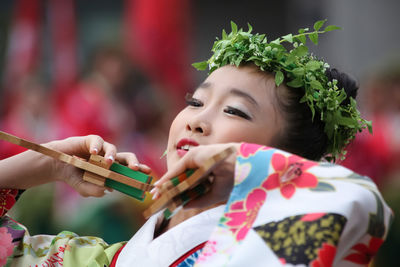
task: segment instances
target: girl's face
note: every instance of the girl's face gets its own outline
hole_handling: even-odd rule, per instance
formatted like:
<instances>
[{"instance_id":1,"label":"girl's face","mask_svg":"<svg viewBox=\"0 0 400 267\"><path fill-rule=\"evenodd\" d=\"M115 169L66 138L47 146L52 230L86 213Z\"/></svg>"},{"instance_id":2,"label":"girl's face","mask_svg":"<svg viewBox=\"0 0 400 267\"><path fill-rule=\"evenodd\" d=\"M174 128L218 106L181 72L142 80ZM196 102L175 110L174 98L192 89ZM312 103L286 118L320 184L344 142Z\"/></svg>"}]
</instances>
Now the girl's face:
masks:
<instances>
[{"instance_id":1,"label":"girl's face","mask_svg":"<svg viewBox=\"0 0 400 267\"><path fill-rule=\"evenodd\" d=\"M272 145L273 139L282 127L282 120L273 105L274 97L271 91L275 89L273 77L269 77L259 73L252 67L245 67L225 66L216 70L198 87L193 95L187 97L187 106L175 118L170 128L167 151L167 164L170 169L192 146L233 142L240 142L255 143L265 145Z\"/></svg>"}]
</instances>

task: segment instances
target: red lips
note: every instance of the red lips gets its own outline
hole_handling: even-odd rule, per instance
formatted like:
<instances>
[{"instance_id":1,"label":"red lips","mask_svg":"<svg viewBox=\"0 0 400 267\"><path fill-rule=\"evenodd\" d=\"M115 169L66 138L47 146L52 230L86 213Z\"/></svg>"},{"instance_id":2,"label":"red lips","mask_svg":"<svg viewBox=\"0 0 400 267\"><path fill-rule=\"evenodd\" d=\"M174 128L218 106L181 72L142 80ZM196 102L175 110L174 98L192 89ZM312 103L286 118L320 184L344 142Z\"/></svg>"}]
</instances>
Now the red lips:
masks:
<instances>
[{"instance_id":1,"label":"red lips","mask_svg":"<svg viewBox=\"0 0 400 267\"><path fill-rule=\"evenodd\" d=\"M199 146L199 144L195 141L191 139L183 138L185 139L181 139L177 144L176 149L177 147L177 152L180 157L183 157L188 151L188 149L183 149L184 146Z\"/></svg>"}]
</instances>

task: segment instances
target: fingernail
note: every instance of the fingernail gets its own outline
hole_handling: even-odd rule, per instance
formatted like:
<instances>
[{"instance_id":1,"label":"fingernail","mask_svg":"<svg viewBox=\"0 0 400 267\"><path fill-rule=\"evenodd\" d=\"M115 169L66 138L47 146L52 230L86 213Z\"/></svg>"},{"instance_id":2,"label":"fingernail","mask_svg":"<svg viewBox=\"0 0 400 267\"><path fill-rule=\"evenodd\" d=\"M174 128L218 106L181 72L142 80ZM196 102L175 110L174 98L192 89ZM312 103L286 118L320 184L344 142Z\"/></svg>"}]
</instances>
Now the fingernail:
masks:
<instances>
[{"instance_id":1,"label":"fingernail","mask_svg":"<svg viewBox=\"0 0 400 267\"><path fill-rule=\"evenodd\" d=\"M152 196L152 200L154 200L158 197L159 193L157 192Z\"/></svg>"},{"instance_id":2,"label":"fingernail","mask_svg":"<svg viewBox=\"0 0 400 267\"><path fill-rule=\"evenodd\" d=\"M134 164L135 167L139 167L140 165L137 163Z\"/></svg>"},{"instance_id":3,"label":"fingernail","mask_svg":"<svg viewBox=\"0 0 400 267\"><path fill-rule=\"evenodd\" d=\"M153 185L155 185L155 186L159 184L160 182L160 180L156 181Z\"/></svg>"},{"instance_id":4,"label":"fingernail","mask_svg":"<svg viewBox=\"0 0 400 267\"><path fill-rule=\"evenodd\" d=\"M150 193L153 194L154 194L154 193L156 190L156 188L154 188L150 190Z\"/></svg>"},{"instance_id":5,"label":"fingernail","mask_svg":"<svg viewBox=\"0 0 400 267\"><path fill-rule=\"evenodd\" d=\"M111 155L106 158L109 159L112 161L114 161L114 157Z\"/></svg>"},{"instance_id":6,"label":"fingernail","mask_svg":"<svg viewBox=\"0 0 400 267\"><path fill-rule=\"evenodd\" d=\"M92 151L93 152L96 154L98 153L98 149L97 148L93 148Z\"/></svg>"}]
</instances>

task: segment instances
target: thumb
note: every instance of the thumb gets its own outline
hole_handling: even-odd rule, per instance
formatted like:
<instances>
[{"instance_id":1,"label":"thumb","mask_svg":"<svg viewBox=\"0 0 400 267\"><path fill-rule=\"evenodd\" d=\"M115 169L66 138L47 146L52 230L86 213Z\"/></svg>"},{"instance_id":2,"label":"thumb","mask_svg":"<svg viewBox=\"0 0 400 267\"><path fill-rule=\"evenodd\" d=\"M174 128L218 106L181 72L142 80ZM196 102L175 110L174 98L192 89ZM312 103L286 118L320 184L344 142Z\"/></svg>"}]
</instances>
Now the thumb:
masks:
<instances>
[{"instance_id":1,"label":"thumb","mask_svg":"<svg viewBox=\"0 0 400 267\"><path fill-rule=\"evenodd\" d=\"M81 196L86 197L94 196L95 197L101 197L105 195L105 192L106 188L102 186L97 185L83 180L75 180L75 182L71 184L70 184Z\"/></svg>"}]
</instances>

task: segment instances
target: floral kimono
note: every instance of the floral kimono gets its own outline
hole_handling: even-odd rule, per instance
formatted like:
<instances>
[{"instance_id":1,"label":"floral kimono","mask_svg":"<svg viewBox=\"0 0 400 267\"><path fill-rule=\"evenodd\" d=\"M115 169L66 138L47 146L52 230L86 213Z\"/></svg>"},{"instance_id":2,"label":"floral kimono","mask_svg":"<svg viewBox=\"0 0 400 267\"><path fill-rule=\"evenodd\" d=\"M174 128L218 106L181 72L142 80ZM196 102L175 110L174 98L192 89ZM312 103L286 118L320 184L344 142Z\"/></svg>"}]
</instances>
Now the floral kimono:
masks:
<instances>
[{"instance_id":1,"label":"floral kimono","mask_svg":"<svg viewBox=\"0 0 400 267\"><path fill-rule=\"evenodd\" d=\"M91 237L80 237L70 232L63 232L56 236L30 236L23 226L3 214L13 205L19 194L18 190L1 190L0 199L0 211L3 216L0 221L0 265L13 266L190 266L308 266L316 267L325 266L366 266L382 244L387 234L393 213L383 200L374 183L367 177L361 176L341 166L311 161L277 149L258 145L243 143L237 155L235 170L235 184L228 201L226 205L211 209L190 218L154 239L154 232L160 223L161 213L155 214L146 223L128 242L109 245L99 238Z\"/></svg>"}]
</instances>

